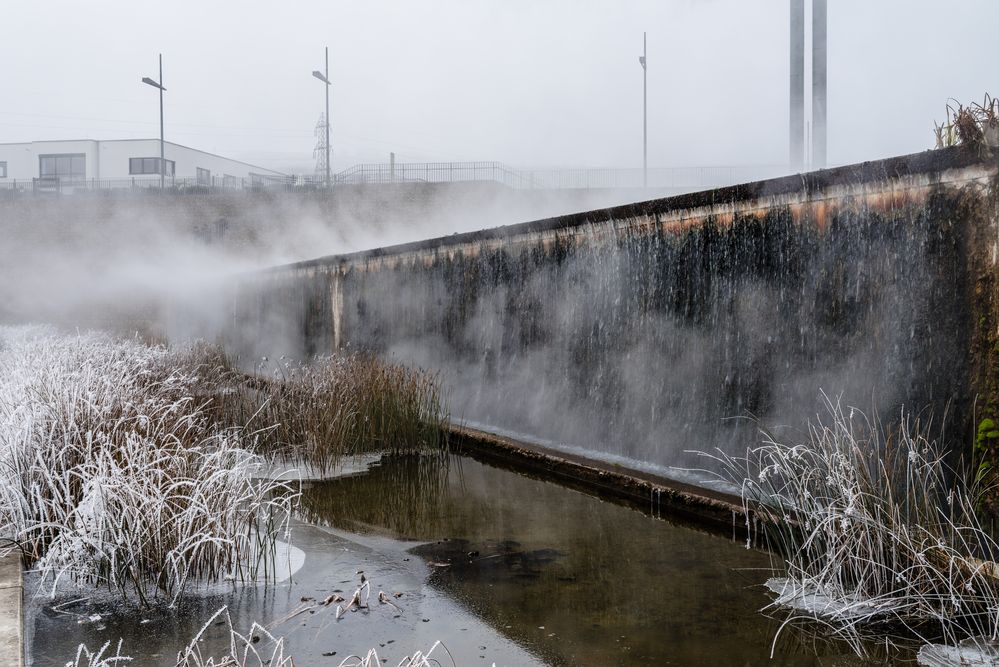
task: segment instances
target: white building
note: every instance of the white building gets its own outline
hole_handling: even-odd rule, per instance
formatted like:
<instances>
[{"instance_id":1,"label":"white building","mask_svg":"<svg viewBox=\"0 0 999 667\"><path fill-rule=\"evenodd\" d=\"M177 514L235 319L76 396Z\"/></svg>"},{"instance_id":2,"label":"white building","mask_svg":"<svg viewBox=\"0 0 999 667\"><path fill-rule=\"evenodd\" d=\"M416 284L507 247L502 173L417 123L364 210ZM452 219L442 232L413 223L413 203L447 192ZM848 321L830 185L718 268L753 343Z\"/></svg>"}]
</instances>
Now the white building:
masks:
<instances>
[{"instance_id":1,"label":"white building","mask_svg":"<svg viewBox=\"0 0 999 667\"><path fill-rule=\"evenodd\" d=\"M106 187L159 184L160 143L158 139L127 139L123 140L107 140L37 141L22 143L0 143L0 184L71 184ZM247 185L287 178L284 174L170 142L164 142L165 175L168 183L234 186Z\"/></svg>"}]
</instances>

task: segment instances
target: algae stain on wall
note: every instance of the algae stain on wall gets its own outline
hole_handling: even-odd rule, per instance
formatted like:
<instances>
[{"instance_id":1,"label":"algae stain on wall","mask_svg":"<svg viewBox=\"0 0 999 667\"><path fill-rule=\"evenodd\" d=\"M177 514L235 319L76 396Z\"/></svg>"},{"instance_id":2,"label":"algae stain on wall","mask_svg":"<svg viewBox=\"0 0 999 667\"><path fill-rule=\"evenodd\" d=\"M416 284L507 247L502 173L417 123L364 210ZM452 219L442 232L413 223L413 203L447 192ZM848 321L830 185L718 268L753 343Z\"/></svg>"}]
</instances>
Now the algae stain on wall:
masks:
<instances>
[{"instance_id":1,"label":"algae stain on wall","mask_svg":"<svg viewBox=\"0 0 999 667\"><path fill-rule=\"evenodd\" d=\"M483 234L336 258L270 272L257 280L261 308L281 322L298 321L299 354L314 354L339 349L367 352L439 371L450 390L452 414L459 419L642 466L689 466L703 463L688 450L740 451L757 438L759 427L800 434L820 410L820 391L891 421L905 409L941 420L948 404L951 420L966 420L974 388L983 383L975 314L985 307L971 296L976 253L968 250L997 208L985 195L994 169L975 168L850 179L848 171L819 184L781 180L747 194L738 189L588 214Z\"/></svg>"}]
</instances>

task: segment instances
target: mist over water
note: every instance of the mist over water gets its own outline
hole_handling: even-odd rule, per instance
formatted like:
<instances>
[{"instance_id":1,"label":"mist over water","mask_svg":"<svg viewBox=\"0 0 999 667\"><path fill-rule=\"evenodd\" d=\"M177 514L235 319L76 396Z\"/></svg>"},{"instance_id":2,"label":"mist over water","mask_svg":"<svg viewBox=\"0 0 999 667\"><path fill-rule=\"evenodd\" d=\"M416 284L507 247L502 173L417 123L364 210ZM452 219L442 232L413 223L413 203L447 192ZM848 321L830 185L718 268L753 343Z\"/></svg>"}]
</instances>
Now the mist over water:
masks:
<instances>
[{"instance_id":1,"label":"mist over water","mask_svg":"<svg viewBox=\"0 0 999 667\"><path fill-rule=\"evenodd\" d=\"M280 270L248 280L236 300L234 347L252 360L280 339L280 352L294 356L329 353L338 338L342 349L373 352L391 360L439 371L450 392L453 417L487 428L583 450L639 467L694 466L705 462L688 451L720 449L737 454L758 439L761 427L793 439L803 437L808 422L822 415L822 394L892 422L904 411L941 420L948 402L966 395L968 318L960 304L964 223L950 218L948 202L909 204L883 213L848 201L821 226L811 218L795 220L788 207L776 204L760 217L739 217L725 226L710 218L684 232L635 230L610 234L604 223L499 244L485 240L451 250L446 240L417 255L352 260L351 266Z\"/></svg>"},{"instance_id":2,"label":"mist over water","mask_svg":"<svg viewBox=\"0 0 999 667\"><path fill-rule=\"evenodd\" d=\"M735 233L704 228L686 236L635 238L614 243L482 249L473 256L439 254L427 265L348 274L338 289L279 271L258 285L241 277L264 267L654 198L664 192L649 190L514 191L491 183L449 184L408 183L337 188L333 193L273 192L202 196L122 193L0 200L0 322L52 321L71 327L108 327L164 340L225 339L251 369L265 356L303 358L340 349L363 350L439 370L451 388L455 417L658 465L689 463L682 451L751 441L759 426L799 429L816 413L821 390L865 409L940 409L961 381L964 362L936 344L967 329L941 293L942 260L919 211L897 212L881 227L859 208L820 242L776 213ZM518 166L638 167L643 153L641 34L648 31L649 165L778 165L787 159L787 6L715 2L635 3L621 8L564 2L535 7L514 2L489 8L445 1L429 14L383 2L354 7L312 6L309 20L247 12L241 20L268 23L268 30L227 33L220 42L255 65L254 103L227 62L206 78L203 65L211 40L188 40L193 25L179 13L154 27L167 52L167 138L300 173L310 173L321 91L309 74L332 34L334 171L396 153L400 161L492 159ZM829 11L829 159L832 164L930 147L933 121L948 97L978 98L996 44L980 35L996 7L971 0L951 16L951 29L925 37L939 21L939 7L929 2L863 3L843 0ZM137 64L83 50L92 70L84 77L68 77L63 89L31 92L22 73L9 73L15 110L0 112L0 128L11 141L40 138L13 114L35 113L76 90L77 79L100 83L107 64L106 95L123 96L120 112L138 125L126 131L123 118L84 129L114 136L152 135L151 101L138 95ZM259 35L294 25L306 32L280 49L259 49ZM385 38L376 53L354 42L377 28ZM93 96L74 95L95 119L108 114ZM906 47L915 35L940 46L934 54ZM299 156L280 165L267 162L282 151ZM222 19L207 8L198 30ZM122 37L101 27L111 45ZM67 45L78 38L57 27Z\"/></svg>"},{"instance_id":3,"label":"mist over water","mask_svg":"<svg viewBox=\"0 0 999 667\"><path fill-rule=\"evenodd\" d=\"M109 327L129 333L136 330L173 341L203 336L213 340L230 321L225 318L227 287L239 274L270 266L477 228L517 222L627 201L635 195L629 191L517 192L489 182L446 185L407 184L339 187L333 194L282 191L205 195L173 193L98 192L59 196L22 194L0 201L0 322L45 321L73 327ZM176 316L178 304L183 304L184 318Z\"/></svg>"}]
</instances>

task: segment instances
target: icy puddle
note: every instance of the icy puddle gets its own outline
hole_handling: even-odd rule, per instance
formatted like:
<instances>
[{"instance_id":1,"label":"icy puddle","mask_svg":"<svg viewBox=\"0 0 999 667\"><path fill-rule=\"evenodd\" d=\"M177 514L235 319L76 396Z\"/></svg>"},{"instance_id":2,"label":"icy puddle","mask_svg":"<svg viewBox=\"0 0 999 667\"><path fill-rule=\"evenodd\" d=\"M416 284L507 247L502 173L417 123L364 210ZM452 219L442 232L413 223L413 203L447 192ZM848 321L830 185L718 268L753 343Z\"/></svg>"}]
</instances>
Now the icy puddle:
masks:
<instances>
[{"instance_id":1,"label":"icy puddle","mask_svg":"<svg viewBox=\"0 0 999 667\"><path fill-rule=\"evenodd\" d=\"M666 665L850 665L859 663L844 646L818 644L787 630L770 660L771 643L778 624L758 612L773 597L763 585L771 574L769 556L730 539L659 519L565 488L459 457L442 467L440 460L386 459L357 474L306 486L302 502L303 522L294 530L291 560L305 560L292 576L275 585L206 591L185 597L178 608L138 612L68 592L56 599L29 600L25 629L31 666L64 666L82 641L93 647L123 638L123 653L135 656L135 665L173 665L177 653L220 606L228 605L236 629L246 631L254 619L284 638L297 666L338 665L344 657L376 648L384 664L395 665L405 656L442 641L458 665ZM361 571L370 585L369 607L336 617L336 604L319 604L337 594L349 600L360 582ZM228 629L215 624L205 632L204 651L229 642ZM446 666L452 661L439 650L434 655ZM378 602L380 590L389 602Z\"/></svg>"}]
</instances>

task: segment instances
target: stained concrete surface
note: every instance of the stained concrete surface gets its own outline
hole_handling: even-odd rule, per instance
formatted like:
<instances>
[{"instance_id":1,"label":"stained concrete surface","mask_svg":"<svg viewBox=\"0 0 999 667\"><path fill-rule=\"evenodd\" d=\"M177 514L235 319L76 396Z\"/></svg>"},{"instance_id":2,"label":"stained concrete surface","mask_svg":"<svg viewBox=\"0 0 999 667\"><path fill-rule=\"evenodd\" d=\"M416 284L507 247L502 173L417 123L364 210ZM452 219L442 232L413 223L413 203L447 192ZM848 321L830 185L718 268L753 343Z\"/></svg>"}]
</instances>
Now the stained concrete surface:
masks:
<instances>
[{"instance_id":1,"label":"stained concrete surface","mask_svg":"<svg viewBox=\"0 0 999 667\"><path fill-rule=\"evenodd\" d=\"M15 552L0 559L0 664L4 667L24 667L22 635L22 611L23 591L21 563L19 554Z\"/></svg>"}]
</instances>

